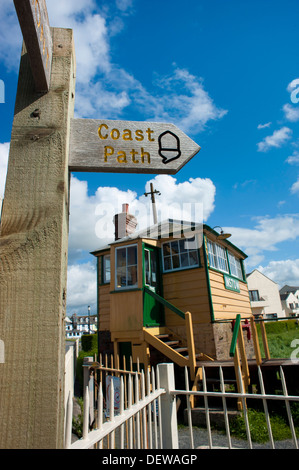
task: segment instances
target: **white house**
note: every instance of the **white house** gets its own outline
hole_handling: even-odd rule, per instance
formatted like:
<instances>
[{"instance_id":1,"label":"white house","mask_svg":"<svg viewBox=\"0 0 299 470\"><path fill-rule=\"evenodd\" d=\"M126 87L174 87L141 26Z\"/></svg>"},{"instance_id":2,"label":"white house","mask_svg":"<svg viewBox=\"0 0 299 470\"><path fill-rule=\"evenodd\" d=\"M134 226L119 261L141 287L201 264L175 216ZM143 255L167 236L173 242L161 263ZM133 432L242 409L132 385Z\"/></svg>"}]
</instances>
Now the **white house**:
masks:
<instances>
[{"instance_id":1,"label":"white house","mask_svg":"<svg viewBox=\"0 0 299 470\"><path fill-rule=\"evenodd\" d=\"M297 286L293 286L285 285L284 287L280 289L280 294L282 294L293 293L298 300L299 300L299 287Z\"/></svg>"},{"instance_id":2,"label":"white house","mask_svg":"<svg viewBox=\"0 0 299 470\"><path fill-rule=\"evenodd\" d=\"M295 286L290 286L286 285L280 290L280 294L281 302L286 314L286 316L299 316L299 287Z\"/></svg>"},{"instance_id":3,"label":"white house","mask_svg":"<svg viewBox=\"0 0 299 470\"><path fill-rule=\"evenodd\" d=\"M76 338L80 338L84 334L91 334L96 333L97 329L97 315L79 316L74 314L70 317L66 317L65 322L66 338L71 339Z\"/></svg>"},{"instance_id":4,"label":"white house","mask_svg":"<svg viewBox=\"0 0 299 470\"><path fill-rule=\"evenodd\" d=\"M282 307L278 285L272 280L256 269L247 275L247 280L251 306L253 314L258 316L261 315L266 319L284 317L285 313Z\"/></svg>"}]
</instances>

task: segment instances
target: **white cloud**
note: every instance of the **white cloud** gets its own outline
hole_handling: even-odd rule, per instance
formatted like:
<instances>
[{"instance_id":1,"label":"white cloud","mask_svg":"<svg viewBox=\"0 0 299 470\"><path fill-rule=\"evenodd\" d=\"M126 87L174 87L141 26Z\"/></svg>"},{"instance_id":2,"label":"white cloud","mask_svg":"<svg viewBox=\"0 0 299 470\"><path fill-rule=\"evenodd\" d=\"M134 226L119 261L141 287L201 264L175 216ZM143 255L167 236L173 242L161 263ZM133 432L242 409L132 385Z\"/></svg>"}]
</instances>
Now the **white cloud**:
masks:
<instances>
[{"instance_id":1,"label":"white cloud","mask_svg":"<svg viewBox=\"0 0 299 470\"><path fill-rule=\"evenodd\" d=\"M271 126L272 122L269 122L264 124L260 124L256 127L260 130L261 129L267 128Z\"/></svg>"},{"instance_id":2,"label":"white cloud","mask_svg":"<svg viewBox=\"0 0 299 470\"><path fill-rule=\"evenodd\" d=\"M94 195L88 195L88 185L86 181L81 181L72 176L71 183L69 251L69 262L73 263L88 252L104 246L114 240L114 229L113 218L116 213L121 212L122 204L128 203L130 207L130 212L138 218L138 230L144 229L153 223L151 201L143 195L138 197L136 192L130 190L122 191L115 187L99 187ZM166 175L157 175L152 181L156 189L162 193L156 199L156 203L159 221L169 218L192 220L197 216L196 222L202 222L202 218L207 219L214 209L214 205L216 189L211 180L198 178L180 183L173 177ZM149 188L149 181L145 190L145 193Z\"/></svg>"},{"instance_id":3,"label":"white cloud","mask_svg":"<svg viewBox=\"0 0 299 470\"><path fill-rule=\"evenodd\" d=\"M116 0L116 4L117 8L118 8L123 11L127 11L130 7L131 8L133 4L133 0Z\"/></svg>"},{"instance_id":4,"label":"white cloud","mask_svg":"<svg viewBox=\"0 0 299 470\"><path fill-rule=\"evenodd\" d=\"M292 155L287 158L286 162L292 165L298 165L299 163L299 151L295 151L294 150L293 155Z\"/></svg>"},{"instance_id":5,"label":"white cloud","mask_svg":"<svg viewBox=\"0 0 299 470\"><path fill-rule=\"evenodd\" d=\"M91 306L91 313L96 313L97 293L97 285L96 262L92 261L84 264L72 265L68 267L67 296L67 313L69 314L76 313L87 314L87 307Z\"/></svg>"},{"instance_id":6,"label":"white cloud","mask_svg":"<svg viewBox=\"0 0 299 470\"><path fill-rule=\"evenodd\" d=\"M178 184L176 179L168 175L159 175L147 183L146 191L149 191L149 186L150 182L153 182L154 188L161 192L161 196L156 197L157 210L161 212L160 221L167 218L167 210L173 211L173 216L169 216L169 218L192 220L192 211L195 207L195 204L202 204L202 215L204 220L206 221L213 211L215 199L216 189L213 183L210 179L193 178ZM140 200L146 204L144 196Z\"/></svg>"},{"instance_id":7,"label":"white cloud","mask_svg":"<svg viewBox=\"0 0 299 470\"><path fill-rule=\"evenodd\" d=\"M261 265L257 269L278 284L281 289L284 285L299 286L299 259L292 260L288 258L287 260L277 261L272 261L266 266Z\"/></svg>"},{"instance_id":8,"label":"white cloud","mask_svg":"<svg viewBox=\"0 0 299 470\"><path fill-rule=\"evenodd\" d=\"M297 181L292 185L290 190L292 194L299 193L299 177L298 177Z\"/></svg>"},{"instance_id":9,"label":"white cloud","mask_svg":"<svg viewBox=\"0 0 299 470\"><path fill-rule=\"evenodd\" d=\"M111 66L110 49L107 24L105 18L97 12L97 8L94 0L77 0L74 2L71 0L51 0L48 4L49 21L52 26L66 28L72 28L74 32L74 36L77 70L77 84L88 84L97 73L102 72L109 72Z\"/></svg>"},{"instance_id":10,"label":"white cloud","mask_svg":"<svg viewBox=\"0 0 299 470\"><path fill-rule=\"evenodd\" d=\"M60 0L53 0L48 6L50 21L61 27L72 27L74 32L76 51L77 71L76 116L93 118L104 117L112 119L119 118L124 110L129 106L136 107L142 114L144 120L172 122L187 132L193 131L198 132L203 130L209 121L220 119L228 112L217 107L208 93L204 88L201 80L190 74L187 70L176 67L170 77L163 77L157 82L158 86L150 92L137 80L125 70L118 66L113 59L110 46L111 38L123 29L121 15L126 13L132 6L132 0L117 0L116 5L119 10L112 19L107 13L105 19L93 0L80 0L73 10L73 0L65 0L61 9Z\"/></svg>"},{"instance_id":11,"label":"white cloud","mask_svg":"<svg viewBox=\"0 0 299 470\"><path fill-rule=\"evenodd\" d=\"M0 198L4 197L5 184L6 178L7 168L10 144L8 143L0 143Z\"/></svg>"},{"instance_id":12,"label":"white cloud","mask_svg":"<svg viewBox=\"0 0 299 470\"><path fill-rule=\"evenodd\" d=\"M216 106L206 90L205 90L201 79L193 75L187 70L176 67L172 75L167 77L162 77L156 81L164 93L153 100L155 113L152 119L160 121L163 120L167 122L170 121L175 123L185 130L191 132L201 132L205 127L208 121L221 119L227 114L227 110L220 109Z\"/></svg>"},{"instance_id":13,"label":"white cloud","mask_svg":"<svg viewBox=\"0 0 299 470\"><path fill-rule=\"evenodd\" d=\"M295 107L289 104L285 104L283 107L283 110L285 114L286 119L292 122L296 122L299 121L299 107Z\"/></svg>"},{"instance_id":14,"label":"white cloud","mask_svg":"<svg viewBox=\"0 0 299 470\"><path fill-rule=\"evenodd\" d=\"M249 266L255 266L264 259L264 251L277 251L277 245L282 242L290 240L296 240L299 235L299 214L293 215L283 215L272 218L268 217L260 218L256 219L257 223L253 229L234 227L225 227L225 231L226 231L232 234L231 241L237 246L244 250L248 257L246 264Z\"/></svg>"},{"instance_id":15,"label":"white cloud","mask_svg":"<svg viewBox=\"0 0 299 470\"><path fill-rule=\"evenodd\" d=\"M267 136L263 141L258 143L258 151L263 152L265 152L274 147L274 148L278 148L282 146L284 144L290 139L291 139L292 134L292 130L290 128L286 127L282 127L282 128L274 132L271 136Z\"/></svg>"}]
</instances>

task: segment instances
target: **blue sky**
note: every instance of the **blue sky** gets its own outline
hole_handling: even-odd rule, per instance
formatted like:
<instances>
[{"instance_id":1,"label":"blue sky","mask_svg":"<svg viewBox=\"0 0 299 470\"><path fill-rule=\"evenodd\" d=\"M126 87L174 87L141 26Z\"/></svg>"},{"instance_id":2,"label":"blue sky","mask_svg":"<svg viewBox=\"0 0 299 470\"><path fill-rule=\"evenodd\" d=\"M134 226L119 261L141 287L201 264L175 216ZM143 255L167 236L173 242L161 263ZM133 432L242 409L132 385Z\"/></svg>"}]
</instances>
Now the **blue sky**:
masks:
<instances>
[{"instance_id":1,"label":"blue sky","mask_svg":"<svg viewBox=\"0 0 299 470\"><path fill-rule=\"evenodd\" d=\"M151 180L162 193L158 200L159 218L164 215L163 208L176 204L177 216L185 216L178 206L184 203L203 203L204 222L211 226L221 226L232 234L231 241L248 253L247 272L257 267L281 286L285 284L299 285L299 94L298 21L299 7L297 0L262 0L256 1L224 0L150 0L75 0L47 0L51 26L74 28L77 63L76 117L87 118L173 122L203 148L175 177L168 176L76 173L72 176L68 312L85 312L88 305L95 306L95 265L89 252L102 246L113 237L112 216L102 217L105 204L114 209L116 200L119 209L122 202L129 202L131 210L140 213L145 207L150 213L150 203L143 195ZM5 103L0 104L0 196L3 197L4 178L12 123L21 45L21 35L12 0L2 0L0 8L0 79L5 83Z\"/></svg>"}]
</instances>

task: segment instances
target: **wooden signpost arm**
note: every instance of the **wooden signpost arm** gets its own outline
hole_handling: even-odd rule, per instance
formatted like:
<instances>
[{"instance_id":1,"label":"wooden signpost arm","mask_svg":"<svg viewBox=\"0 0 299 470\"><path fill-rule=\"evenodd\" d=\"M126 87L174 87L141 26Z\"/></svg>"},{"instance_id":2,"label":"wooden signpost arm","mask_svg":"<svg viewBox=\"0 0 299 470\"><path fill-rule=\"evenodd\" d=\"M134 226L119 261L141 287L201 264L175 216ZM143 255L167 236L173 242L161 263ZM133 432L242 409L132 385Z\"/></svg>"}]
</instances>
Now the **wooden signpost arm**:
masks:
<instances>
[{"instance_id":1,"label":"wooden signpost arm","mask_svg":"<svg viewBox=\"0 0 299 470\"><path fill-rule=\"evenodd\" d=\"M53 53L51 84L49 92L41 96L36 90L27 52L23 46L11 142L5 194L0 231L0 336L5 348L5 363L0 365L0 449L23 448L27 449L48 448L62 448L64 437L64 414L65 318L69 204L69 175L68 164L70 121L73 116L75 80L75 57L72 31L67 29L52 29Z\"/></svg>"}]
</instances>

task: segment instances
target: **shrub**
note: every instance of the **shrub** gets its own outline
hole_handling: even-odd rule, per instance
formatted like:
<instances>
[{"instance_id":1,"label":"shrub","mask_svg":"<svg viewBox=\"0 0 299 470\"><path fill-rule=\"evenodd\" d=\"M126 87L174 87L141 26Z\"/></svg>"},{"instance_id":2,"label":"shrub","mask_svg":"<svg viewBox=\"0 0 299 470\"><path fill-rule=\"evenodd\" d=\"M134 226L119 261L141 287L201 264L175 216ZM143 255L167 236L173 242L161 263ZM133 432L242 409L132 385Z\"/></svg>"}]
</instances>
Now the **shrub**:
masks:
<instances>
[{"instance_id":1,"label":"shrub","mask_svg":"<svg viewBox=\"0 0 299 470\"><path fill-rule=\"evenodd\" d=\"M95 334L93 335L83 335L81 338L81 342L82 350L79 352L76 365L76 378L82 389L83 386L83 365L84 357L94 357L98 354L98 350L97 335Z\"/></svg>"},{"instance_id":2,"label":"shrub","mask_svg":"<svg viewBox=\"0 0 299 470\"><path fill-rule=\"evenodd\" d=\"M98 344L97 338L98 340L97 334L91 334L87 335L83 335L81 338L82 351L88 352L94 350L98 351L97 350Z\"/></svg>"}]
</instances>

